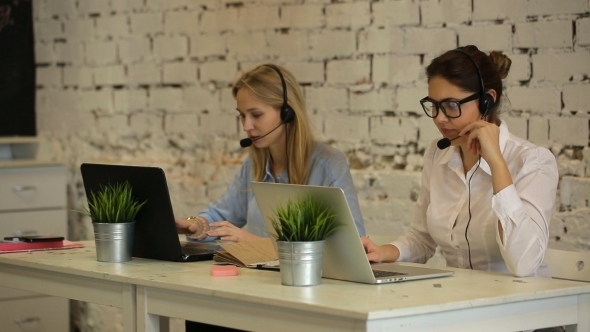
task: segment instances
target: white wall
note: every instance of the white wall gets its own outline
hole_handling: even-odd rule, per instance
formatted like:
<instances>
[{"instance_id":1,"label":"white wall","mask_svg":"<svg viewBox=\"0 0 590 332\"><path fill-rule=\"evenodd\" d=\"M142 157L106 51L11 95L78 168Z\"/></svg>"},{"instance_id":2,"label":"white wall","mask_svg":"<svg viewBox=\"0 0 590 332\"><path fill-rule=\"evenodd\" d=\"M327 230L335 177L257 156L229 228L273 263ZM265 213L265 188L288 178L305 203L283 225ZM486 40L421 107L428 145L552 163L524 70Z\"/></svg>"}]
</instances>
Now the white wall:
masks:
<instances>
[{"instance_id":1,"label":"white wall","mask_svg":"<svg viewBox=\"0 0 590 332\"><path fill-rule=\"evenodd\" d=\"M60 141L71 170L69 190L72 209L84 201L79 169L80 162L111 162L162 166L166 171L177 216L191 215L219 196L247 154L237 143L243 135L237 121L230 85L241 73L263 62L277 62L292 70L302 84L320 138L347 153L352 168L369 234L403 234L412 218L424 146L438 135L430 120L423 115L418 100L427 94L424 69L431 59L446 50L473 43L483 50L503 50L514 62L505 88L513 109L503 114L512 132L550 149L558 158L561 180L556 212L551 225L551 246L580 250L590 250L590 159L589 138L590 100L590 23L589 0L384 0L378 1L274 0L34 0L37 68L37 113L39 134ZM76 304L75 325L82 331L120 330L119 320L103 318L117 313L113 309ZM88 239L89 222L71 214L71 239Z\"/></svg>"}]
</instances>

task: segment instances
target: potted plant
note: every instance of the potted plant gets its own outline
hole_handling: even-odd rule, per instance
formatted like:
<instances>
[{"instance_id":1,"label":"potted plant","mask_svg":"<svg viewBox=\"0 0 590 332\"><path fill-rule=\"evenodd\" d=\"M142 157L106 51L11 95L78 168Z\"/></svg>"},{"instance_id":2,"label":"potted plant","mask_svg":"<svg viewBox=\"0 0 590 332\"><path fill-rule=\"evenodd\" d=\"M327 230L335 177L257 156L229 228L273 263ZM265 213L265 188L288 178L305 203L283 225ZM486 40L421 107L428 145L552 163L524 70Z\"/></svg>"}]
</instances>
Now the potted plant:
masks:
<instances>
[{"instance_id":1,"label":"potted plant","mask_svg":"<svg viewBox=\"0 0 590 332\"><path fill-rule=\"evenodd\" d=\"M269 219L275 231L278 249L282 284L294 286L311 286L320 284L321 280L325 239L339 227L332 209L324 206L314 197L308 195L296 200L288 200L285 206L281 205L277 206L274 217Z\"/></svg>"},{"instance_id":2,"label":"potted plant","mask_svg":"<svg viewBox=\"0 0 590 332\"><path fill-rule=\"evenodd\" d=\"M104 262L123 262L131 260L133 244L133 237L136 215L147 201L140 203L133 197L131 185L126 181L122 183L110 184L105 186L101 185L98 192L91 192L88 201L88 208L84 207L79 212L90 217L92 221L96 246L97 260Z\"/></svg>"}]
</instances>

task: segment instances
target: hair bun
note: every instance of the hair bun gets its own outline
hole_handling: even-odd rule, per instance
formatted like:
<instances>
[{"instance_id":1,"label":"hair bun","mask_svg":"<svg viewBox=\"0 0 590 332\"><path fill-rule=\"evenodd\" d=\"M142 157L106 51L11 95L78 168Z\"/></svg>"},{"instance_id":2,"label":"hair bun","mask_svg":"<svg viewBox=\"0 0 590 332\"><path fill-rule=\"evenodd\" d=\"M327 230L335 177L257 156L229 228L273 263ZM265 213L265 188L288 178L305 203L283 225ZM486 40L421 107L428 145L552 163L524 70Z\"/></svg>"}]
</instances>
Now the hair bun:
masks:
<instances>
[{"instance_id":1,"label":"hair bun","mask_svg":"<svg viewBox=\"0 0 590 332\"><path fill-rule=\"evenodd\" d=\"M497 71L501 79L505 79L508 75L511 65L512 61L504 54L500 51L493 51L491 52L490 52L489 56Z\"/></svg>"}]
</instances>

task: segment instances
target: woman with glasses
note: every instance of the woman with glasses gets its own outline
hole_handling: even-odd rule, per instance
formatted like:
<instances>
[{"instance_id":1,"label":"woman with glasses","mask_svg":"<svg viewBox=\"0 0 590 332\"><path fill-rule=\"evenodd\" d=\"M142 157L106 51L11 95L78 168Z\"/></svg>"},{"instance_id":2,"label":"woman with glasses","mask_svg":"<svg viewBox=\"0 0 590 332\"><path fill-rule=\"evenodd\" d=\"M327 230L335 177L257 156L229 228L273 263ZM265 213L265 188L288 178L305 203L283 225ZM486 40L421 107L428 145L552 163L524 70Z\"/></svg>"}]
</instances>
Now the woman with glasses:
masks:
<instances>
[{"instance_id":1,"label":"woman with glasses","mask_svg":"<svg viewBox=\"0 0 590 332\"><path fill-rule=\"evenodd\" d=\"M498 117L498 108L502 101L503 80L507 75L512 61L499 51L486 55L473 45L446 52L433 60L427 68L428 96L419 101L427 116L431 117L443 138L434 142L425 150L420 192L415 216L408 233L389 244L378 246L363 236L363 241L369 260L374 262L405 261L425 263L435 252L436 247L440 246L448 266L507 273L517 276L549 276L546 267L542 265L549 237L549 225L556 196L558 172L555 158L549 150L535 145L510 133L506 123Z\"/></svg>"}]
</instances>

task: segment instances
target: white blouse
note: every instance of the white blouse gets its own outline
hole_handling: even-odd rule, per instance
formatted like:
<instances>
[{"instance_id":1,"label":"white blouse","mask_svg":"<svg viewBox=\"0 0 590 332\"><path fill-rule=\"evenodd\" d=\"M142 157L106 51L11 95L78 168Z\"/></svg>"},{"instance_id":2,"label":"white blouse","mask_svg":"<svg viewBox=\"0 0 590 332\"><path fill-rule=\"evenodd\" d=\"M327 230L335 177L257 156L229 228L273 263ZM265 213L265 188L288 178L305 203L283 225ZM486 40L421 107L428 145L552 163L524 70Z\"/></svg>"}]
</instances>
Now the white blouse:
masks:
<instances>
[{"instance_id":1,"label":"white blouse","mask_svg":"<svg viewBox=\"0 0 590 332\"><path fill-rule=\"evenodd\" d=\"M550 276L546 266L541 267L549 240L549 225L553 210L559 176L555 158L549 150L534 145L509 133L507 126L503 121L500 127L499 144L514 183L494 195L490 167L483 158L465 176L459 147L452 147L439 151L434 140L425 152L420 195L418 199L415 217L407 234L392 242L400 251L400 261L425 262L434 254L437 244L441 247L448 266L507 273L517 276ZM503 240L498 233L498 219L503 227Z\"/></svg>"}]
</instances>

